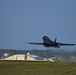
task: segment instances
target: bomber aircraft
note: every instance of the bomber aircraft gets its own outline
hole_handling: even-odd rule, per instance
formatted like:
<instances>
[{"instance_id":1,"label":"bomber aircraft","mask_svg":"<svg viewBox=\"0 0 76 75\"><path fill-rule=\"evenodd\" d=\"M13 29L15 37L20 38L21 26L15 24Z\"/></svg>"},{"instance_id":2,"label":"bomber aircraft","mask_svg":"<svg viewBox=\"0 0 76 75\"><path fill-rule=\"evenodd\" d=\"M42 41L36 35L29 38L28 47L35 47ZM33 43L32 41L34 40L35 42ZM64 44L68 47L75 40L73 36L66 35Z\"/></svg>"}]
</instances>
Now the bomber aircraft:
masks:
<instances>
[{"instance_id":1,"label":"bomber aircraft","mask_svg":"<svg viewBox=\"0 0 76 75\"><path fill-rule=\"evenodd\" d=\"M69 44L56 42L57 38L56 37L54 41L50 40L47 36L43 36L45 37L42 37L43 41L42 43L39 43L27 42L29 44L39 45L43 45L45 47L49 47L60 48L60 46L75 46L76 44ZM26 43L25 41L24 43Z\"/></svg>"}]
</instances>

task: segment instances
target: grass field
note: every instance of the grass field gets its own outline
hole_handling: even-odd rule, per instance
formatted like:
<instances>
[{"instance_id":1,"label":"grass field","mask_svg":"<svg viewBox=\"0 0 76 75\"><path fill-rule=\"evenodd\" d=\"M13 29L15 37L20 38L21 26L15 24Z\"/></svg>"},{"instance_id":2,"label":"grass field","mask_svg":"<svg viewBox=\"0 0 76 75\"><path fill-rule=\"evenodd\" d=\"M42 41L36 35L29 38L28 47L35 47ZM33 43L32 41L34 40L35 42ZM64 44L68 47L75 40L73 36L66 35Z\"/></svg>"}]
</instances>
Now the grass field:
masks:
<instances>
[{"instance_id":1,"label":"grass field","mask_svg":"<svg viewBox=\"0 0 76 75\"><path fill-rule=\"evenodd\" d=\"M35 62L31 61L33 62L27 61L0 61L0 75L76 75L76 63L74 62Z\"/></svg>"}]
</instances>

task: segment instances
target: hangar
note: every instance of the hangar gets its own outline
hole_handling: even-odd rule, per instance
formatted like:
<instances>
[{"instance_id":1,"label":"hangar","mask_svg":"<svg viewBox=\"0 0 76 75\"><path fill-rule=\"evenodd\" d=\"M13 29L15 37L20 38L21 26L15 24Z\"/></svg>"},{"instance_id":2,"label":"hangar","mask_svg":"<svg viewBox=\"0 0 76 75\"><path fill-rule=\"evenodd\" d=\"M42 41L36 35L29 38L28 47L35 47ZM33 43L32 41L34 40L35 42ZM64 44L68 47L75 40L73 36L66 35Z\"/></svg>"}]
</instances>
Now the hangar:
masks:
<instances>
[{"instance_id":1,"label":"hangar","mask_svg":"<svg viewBox=\"0 0 76 75\"><path fill-rule=\"evenodd\" d=\"M4 60L25 60L26 58L24 54L17 54L15 55L9 56L4 58Z\"/></svg>"},{"instance_id":2,"label":"hangar","mask_svg":"<svg viewBox=\"0 0 76 75\"><path fill-rule=\"evenodd\" d=\"M28 53L26 55L24 54L18 54L6 57L5 55L4 58L1 60L20 60L33 61L43 61L43 58L40 57L35 55L32 55Z\"/></svg>"},{"instance_id":3,"label":"hangar","mask_svg":"<svg viewBox=\"0 0 76 75\"><path fill-rule=\"evenodd\" d=\"M1 60L16 60L29 61L44 61L57 62L59 60L55 57L48 58L46 59L47 58L42 58L38 56L30 54L30 53L25 54L21 54L11 55L11 57L8 53L4 53L4 55L2 57L4 58L0 59Z\"/></svg>"},{"instance_id":4,"label":"hangar","mask_svg":"<svg viewBox=\"0 0 76 75\"><path fill-rule=\"evenodd\" d=\"M34 61L43 61L43 58L40 57L35 55L27 55L27 60L31 61L29 60Z\"/></svg>"}]
</instances>

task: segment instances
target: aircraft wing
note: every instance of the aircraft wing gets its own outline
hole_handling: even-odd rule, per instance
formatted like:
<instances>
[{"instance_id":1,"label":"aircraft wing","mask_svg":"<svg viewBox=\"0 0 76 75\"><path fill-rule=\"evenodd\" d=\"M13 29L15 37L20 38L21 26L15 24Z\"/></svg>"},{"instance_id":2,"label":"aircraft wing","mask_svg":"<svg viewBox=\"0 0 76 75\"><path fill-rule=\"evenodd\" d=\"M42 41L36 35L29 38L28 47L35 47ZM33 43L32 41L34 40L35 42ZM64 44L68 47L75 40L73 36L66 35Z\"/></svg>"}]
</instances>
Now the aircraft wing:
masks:
<instances>
[{"instance_id":1,"label":"aircraft wing","mask_svg":"<svg viewBox=\"0 0 76 75\"><path fill-rule=\"evenodd\" d=\"M39 43L27 42L23 42L25 43L37 45L43 45L43 43Z\"/></svg>"},{"instance_id":2,"label":"aircraft wing","mask_svg":"<svg viewBox=\"0 0 76 75\"><path fill-rule=\"evenodd\" d=\"M56 43L62 46L75 46L76 44L72 44L60 43Z\"/></svg>"}]
</instances>

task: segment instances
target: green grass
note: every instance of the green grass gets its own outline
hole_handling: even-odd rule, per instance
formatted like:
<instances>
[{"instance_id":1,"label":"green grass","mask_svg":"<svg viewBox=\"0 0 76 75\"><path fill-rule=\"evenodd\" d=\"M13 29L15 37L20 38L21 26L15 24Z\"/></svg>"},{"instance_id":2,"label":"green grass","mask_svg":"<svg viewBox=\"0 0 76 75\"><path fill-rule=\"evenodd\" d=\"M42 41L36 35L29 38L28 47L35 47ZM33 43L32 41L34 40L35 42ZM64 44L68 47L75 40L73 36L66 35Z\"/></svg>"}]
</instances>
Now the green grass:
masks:
<instances>
[{"instance_id":1,"label":"green grass","mask_svg":"<svg viewBox=\"0 0 76 75\"><path fill-rule=\"evenodd\" d=\"M33 62L27 61L0 61L0 75L76 75L76 63L74 62L35 62L31 61Z\"/></svg>"}]
</instances>

